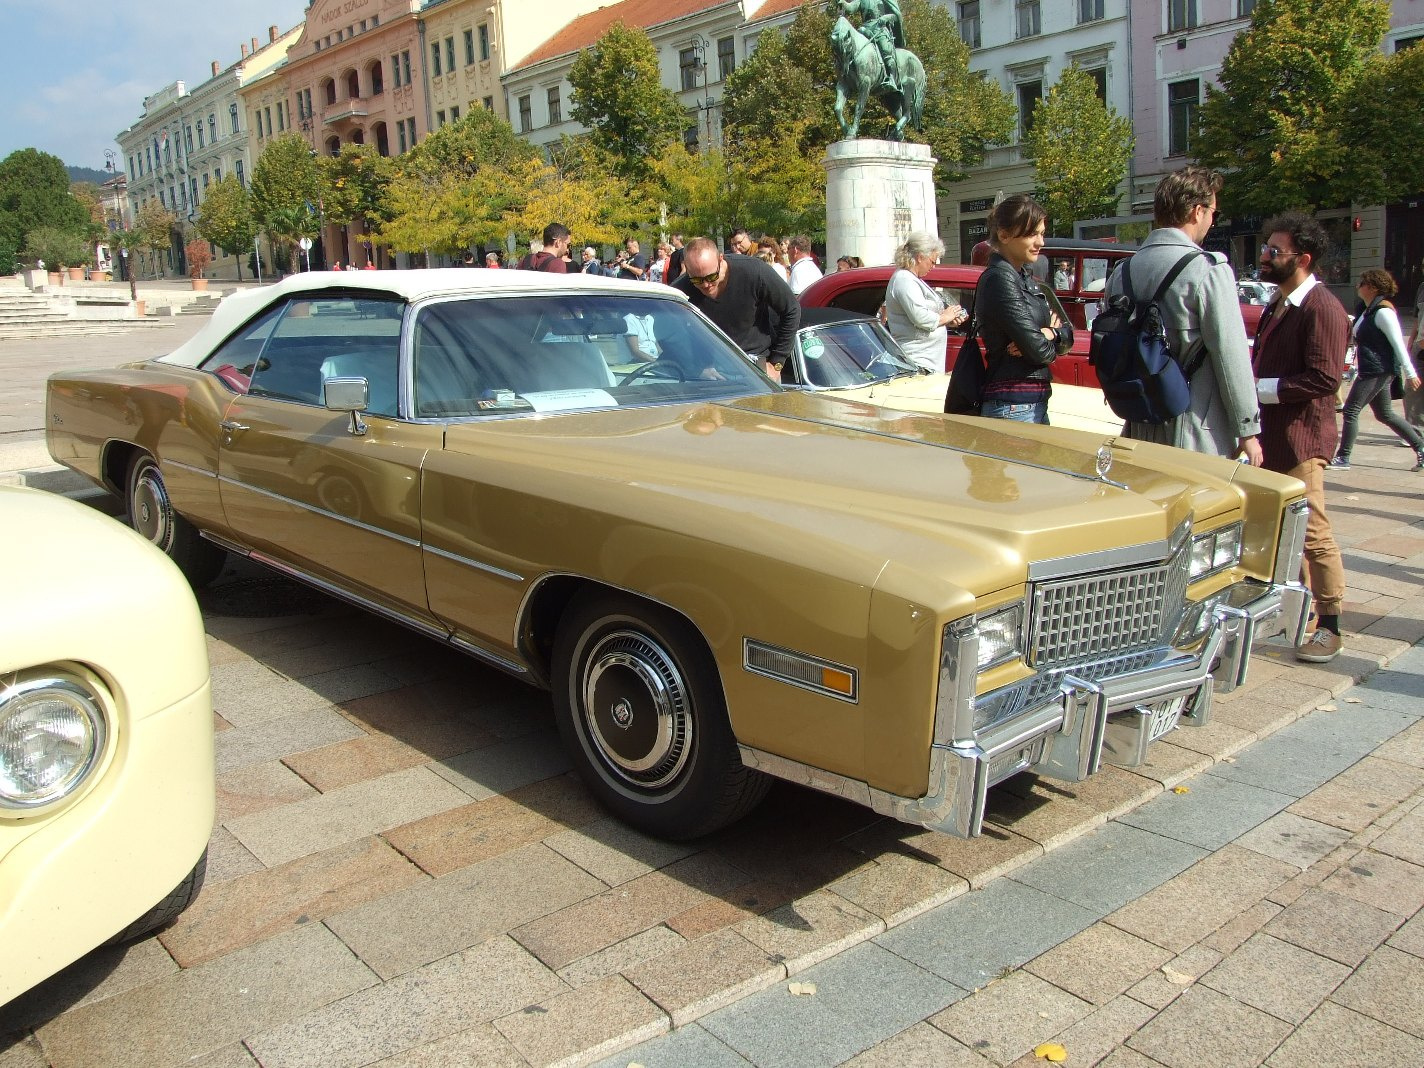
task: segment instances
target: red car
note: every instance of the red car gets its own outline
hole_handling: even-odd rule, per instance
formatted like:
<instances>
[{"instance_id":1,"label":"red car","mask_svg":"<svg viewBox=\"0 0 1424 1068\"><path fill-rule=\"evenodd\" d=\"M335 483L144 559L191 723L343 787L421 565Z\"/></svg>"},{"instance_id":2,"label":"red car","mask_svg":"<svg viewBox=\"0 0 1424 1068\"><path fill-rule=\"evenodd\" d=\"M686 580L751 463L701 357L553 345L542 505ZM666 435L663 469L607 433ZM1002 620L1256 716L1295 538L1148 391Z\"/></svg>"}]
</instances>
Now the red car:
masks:
<instances>
[{"instance_id":1,"label":"red car","mask_svg":"<svg viewBox=\"0 0 1424 1068\"><path fill-rule=\"evenodd\" d=\"M1111 242L1049 238L1032 270L1063 317L1075 326L1074 346L1051 366L1054 381L1075 385L1098 386L1097 375L1088 361L1089 337L1088 329L1108 277L1118 261L1135 253L1136 246ZM832 307L876 315L894 266L860 268L827 275L803 291L799 298L802 307ZM941 264L933 268L925 281L946 299L960 304L972 313L975 288L985 267ZM950 370L964 339L964 328L949 331L945 370ZM1242 303L1248 338L1253 337L1263 308Z\"/></svg>"}]
</instances>

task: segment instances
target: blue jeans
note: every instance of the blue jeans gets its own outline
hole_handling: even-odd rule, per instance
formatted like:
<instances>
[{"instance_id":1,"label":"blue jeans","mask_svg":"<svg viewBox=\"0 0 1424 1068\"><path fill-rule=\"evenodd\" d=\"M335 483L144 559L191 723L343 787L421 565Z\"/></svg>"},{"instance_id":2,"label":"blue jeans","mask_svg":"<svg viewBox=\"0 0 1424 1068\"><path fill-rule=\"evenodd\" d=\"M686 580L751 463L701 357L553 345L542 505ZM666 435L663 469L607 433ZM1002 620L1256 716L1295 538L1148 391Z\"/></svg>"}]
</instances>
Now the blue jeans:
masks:
<instances>
[{"instance_id":1,"label":"blue jeans","mask_svg":"<svg viewBox=\"0 0 1424 1068\"><path fill-rule=\"evenodd\" d=\"M1035 402L1023 403L1015 403L993 399L984 400L981 407L981 416L1030 423L1048 424L1046 398Z\"/></svg>"}]
</instances>

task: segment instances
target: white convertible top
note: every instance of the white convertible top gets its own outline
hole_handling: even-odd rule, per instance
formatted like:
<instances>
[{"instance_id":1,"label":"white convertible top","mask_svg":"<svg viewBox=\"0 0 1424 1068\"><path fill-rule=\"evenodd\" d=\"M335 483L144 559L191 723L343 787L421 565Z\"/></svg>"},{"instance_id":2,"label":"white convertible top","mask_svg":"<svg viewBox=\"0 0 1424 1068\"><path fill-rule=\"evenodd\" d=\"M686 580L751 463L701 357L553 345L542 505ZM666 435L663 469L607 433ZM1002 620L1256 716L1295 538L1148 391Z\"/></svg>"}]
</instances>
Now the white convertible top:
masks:
<instances>
[{"instance_id":1,"label":"white convertible top","mask_svg":"<svg viewBox=\"0 0 1424 1068\"><path fill-rule=\"evenodd\" d=\"M565 275L510 269L445 268L441 269L307 272L291 275L274 284L235 291L222 300L209 321L193 337L158 360L196 368L227 336L274 300L292 293L315 293L323 290L362 291L400 297L408 301L441 296L613 291L628 294L686 299L678 290L657 284L574 273Z\"/></svg>"}]
</instances>

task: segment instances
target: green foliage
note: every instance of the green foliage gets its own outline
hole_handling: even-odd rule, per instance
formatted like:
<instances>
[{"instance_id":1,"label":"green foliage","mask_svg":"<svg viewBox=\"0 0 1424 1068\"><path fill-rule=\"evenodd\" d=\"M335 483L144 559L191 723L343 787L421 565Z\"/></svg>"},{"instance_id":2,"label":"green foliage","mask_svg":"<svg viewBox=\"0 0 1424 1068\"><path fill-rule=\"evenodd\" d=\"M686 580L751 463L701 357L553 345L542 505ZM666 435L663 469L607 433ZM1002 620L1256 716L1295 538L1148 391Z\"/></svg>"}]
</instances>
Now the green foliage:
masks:
<instances>
[{"instance_id":1,"label":"green foliage","mask_svg":"<svg viewBox=\"0 0 1424 1068\"><path fill-rule=\"evenodd\" d=\"M89 261L89 246L83 234L77 230L48 226L33 228L27 236L23 256L26 262L33 263L37 260L43 260L48 270L56 270L63 266L81 266Z\"/></svg>"},{"instance_id":2,"label":"green foliage","mask_svg":"<svg viewBox=\"0 0 1424 1068\"><path fill-rule=\"evenodd\" d=\"M403 165L409 168L432 174L454 174L470 177L484 167L505 168L535 157L539 154L538 149L515 133L509 123L484 108L473 108L458 121L439 128L402 158Z\"/></svg>"},{"instance_id":3,"label":"green foliage","mask_svg":"<svg viewBox=\"0 0 1424 1068\"><path fill-rule=\"evenodd\" d=\"M230 254L240 255L250 247L257 233L257 226L248 192L234 175L229 174L208 188L199 210L196 226L198 233Z\"/></svg>"},{"instance_id":4,"label":"green foliage","mask_svg":"<svg viewBox=\"0 0 1424 1068\"><path fill-rule=\"evenodd\" d=\"M395 172L395 164L389 159L378 154L373 146L346 144L336 157L328 157L320 160L319 169L322 180L322 202L326 221L342 224L361 222L368 231L388 216L389 208L386 198L387 190Z\"/></svg>"},{"instance_id":5,"label":"green foliage","mask_svg":"<svg viewBox=\"0 0 1424 1068\"><path fill-rule=\"evenodd\" d=\"M317 164L308 144L298 133L287 133L270 140L254 166L250 184L250 192L253 215L261 226L271 232L271 223L280 218L290 222L298 208L310 214L306 206L319 204L321 197L321 179Z\"/></svg>"},{"instance_id":6,"label":"green foliage","mask_svg":"<svg viewBox=\"0 0 1424 1068\"><path fill-rule=\"evenodd\" d=\"M1374 55L1368 59L1359 77L1339 98L1333 117L1333 126L1349 139L1351 149L1346 155L1338 184L1351 191L1351 199L1365 203L1388 203L1424 188L1424 156L1419 147L1424 144L1424 48L1416 47L1386 55Z\"/></svg>"},{"instance_id":7,"label":"green foliage","mask_svg":"<svg viewBox=\"0 0 1424 1068\"><path fill-rule=\"evenodd\" d=\"M47 227L73 232L82 232L90 218L85 206L70 194L70 179L63 163L56 157L33 148L25 148L13 152L0 161L0 253L7 244L12 250L26 247L28 234L36 228ZM8 270L10 263L4 262L0 269Z\"/></svg>"},{"instance_id":8,"label":"green foliage","mask_svg":"<svg viewBox=\"0 0 1424 1068\"><path fill-rule=\"evenodd\" d=\"M136 251L140 250L149 252L150 266L155 276L162 276L162 261L160 256L172 248L173 231L178 221L175 213L165 208L156 200L150 200L140 207L135 218L134 226L127 236L127 246ZM131 257L131 265L136 264L136 257Z\"/></svg>"},{"instance_id":9,"label":"green foliage","mask_svg":"<svg viewBox=\"0 0 1424 1068\"><path fill-rule=\"evenodd\" d=\"M1126 177L1134 145L1131 121L1111 110L1098 98L1095 80L1075 66L1069 66L1036 108L1026 146L1035 163L1036 197L1048 212L1054 236L1071 236L1076 221L1113 215L1119 200L1118 185Z\"/></svg>"},{"instance_id":10,"label":"green foliage","mask_svg":"<svg viewBox=\"0 0 1424 1068\"><path fill-rule=\"evenodd\" d=\"M1236 172L1222 192L1223 207L1234 213L1266 214L1286 208L1311 208L1350 201L1358 192L1346 178L1351 154L1362 142L1356 132L1339 124L1353 87L1365 74L1389 25L1390 5L1386 0L1262 0L1255 8L1250 29L1236 36L1221 67L1221 88L1210 87L1201 114L1200 132L1194 148L1201 163Z\"/></svg>"},{"instance_id":11,"label":"green foliage","mask_svg":"<svg viewBox=\"0 0 1424 1068\"><path fill-rule=\"evenodd\" d=\"M589 141L616 161L617 172L628 179L642 179L650 172L651 164L673 140L678 139L688 117L674 93L662 85L657 51L646 32L639 28L630 29L618 21L590 48L582 52L570 69L568 79L573 89L571 117L589 129Z\"/></svg>"},{"instance_id":12,"label":"green foliage","mask_svg":"<svg viewBox=\"0 0 1424 1068\"><path fill-rule=\"evenodd\" d=\"M838 127L830 111L834 93L829 82L818 84L809 70L791 60L786 37L778 30L768 30L758 37L756 50L727 80L723 103L723 138L730 150L747 143L761 144L775 139L785 153L819 160L830 143L838 137ZM829 77L829 59L816 67L819 77ZM786 132L795 129L801 132L797 142L789 141ZM799 40L810 42L802 26ZM814 12L805 17L814 22ZM799 15L793 29L802 21ZM824 49L829 57L829 45Z\"/></svg>"}]
</instances>

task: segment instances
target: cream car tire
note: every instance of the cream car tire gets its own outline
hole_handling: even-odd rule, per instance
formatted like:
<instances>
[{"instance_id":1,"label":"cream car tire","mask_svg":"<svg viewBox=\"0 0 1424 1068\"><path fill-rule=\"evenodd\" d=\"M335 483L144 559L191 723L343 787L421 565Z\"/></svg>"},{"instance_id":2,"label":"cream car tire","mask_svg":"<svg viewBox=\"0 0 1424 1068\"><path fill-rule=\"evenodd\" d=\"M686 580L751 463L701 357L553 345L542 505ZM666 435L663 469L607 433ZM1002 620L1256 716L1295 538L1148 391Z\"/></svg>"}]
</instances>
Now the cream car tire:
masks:
<instances>
[{"instance_id":1,"label":"cream car tire","mask_svg":"<svg viewBox=\"0 0 1424 1068\"><path fill-rule=\"evenodd\" d=\"M699 634L685 619L668 610L619 593L576 597L561 622L554 646L552 683L558 728L578 770L596 796L623 821L656 837L678 840L696 838L738 820L760 801L770 784L766 776L743 765L729 723L716 667Z\"/></svg>"},{"instance_id":2,"label":"cream car tire","mask_svg":"<svg viewBox=\"0 0 1424 1068\"><path fill-rule=\"evenodd\" d=\"M211 583L221 571L226 555L224 550L201 537L197 529L173 508L160 467L151 456L142 453L130 466L127 481L126 505L130 523L139 534L162 550L179 568L195 589Z\"/></svg>"}]
</instances>

